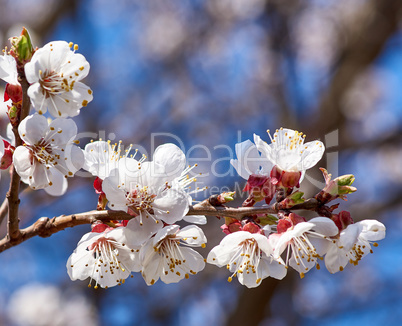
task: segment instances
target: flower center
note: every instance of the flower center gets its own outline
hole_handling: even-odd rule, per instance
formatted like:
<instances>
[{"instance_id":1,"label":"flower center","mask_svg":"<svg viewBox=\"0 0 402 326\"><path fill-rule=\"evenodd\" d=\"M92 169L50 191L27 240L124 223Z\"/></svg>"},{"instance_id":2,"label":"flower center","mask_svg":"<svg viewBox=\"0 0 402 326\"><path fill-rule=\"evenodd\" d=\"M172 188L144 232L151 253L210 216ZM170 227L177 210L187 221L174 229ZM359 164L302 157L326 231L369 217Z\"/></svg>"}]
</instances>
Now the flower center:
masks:
<instances>
[{"instance_id":1,"label":"flower center","mask_svg":"<svg viewBox=\"0 0 402 326\"><path fill-rule=\"evenodd\" d=\"M75 78L71 75L68 79L63 77L63 74L60 74L54 71L49 71L45 70L44 72L40 70L39 73L40 74L39 81L42 89L42 93L48 98L52 95L56 95L73 90L75 82Z\"/></svg>"},{"instance_id":2,"label":"flower center","mask_svg":"<svg viewBox=\"0 0 402 326\"><path fill-rule=\"evenodd\" d=\"M180 249L180 241L174 234L170 234L156 245L154 249L158 254L164 261L162 265L163 267L163 273L166 275L173 273L179 276L181 276L180 270L185 271L185 278L189 278L189 273L196 274L193 270L186 266L186 260L183 255ZM150 282L153 284L154 279Z\"/></svg>"},{"instance_id":3,"label":"flower center","mask_svg":"<svg viewBox=\"0 0 402 326\"><path fill-rule=\"evenodd\" d=\"M256 275L256 282L257 284L261 282L261 278L258 277L258 273L257 269L261 258L261 250L259 249L257 241L254 239L246 239L239 244L236 252L231 259L227 265L227 269L234 272L231 277L228 278L228 282L231 282L233 277L237 274L244 274L242 273L250 274L250 272Z\"/></svg>"},{"instance_id":4,"label":"flower center","mask_svg":"<svg viewBox=\"0 0 402 326\"><path fill-rule=\"evenodd\" d=\"M148 187L146 186L142 187L141 189L139 185L136 185L136 189L130 192L126 192L126 198L130 206L130 207L134 208L139 211L144 210L148 210L152 209L152 204L155 199L156 195L149 192Z\"/></svg>"},{"instance_id":5,"label":"flower center","mask_svg":"<svg viewBox=\"0 0 402 326\"><path fill-rule=\"evenodd\" d=\"M102 279L107 276L106 274L110 273L110 277L115 278L117 284L122 284L126 280L120 277L120 271L125 273L126 269L118 257L119 256L119 252L117 247L118 243L114 240L101 237L89 246L87 249L91 251L96 261L95 262L92 273L90 278L90 282L88 286L90 287L93 279L94 279L96 283L94 288L97 289L100 282L99 278Z\"/></svg>"},{"instance_id":6,"label":"flower center","mask_svg":"<svg viewBox=\"0 0 402 326\"><path fill-rule=\"evenodd\" d=\"M60 158L60 154L53 153L52 145L46 141L42 138L39 142L32 146L28 146L31 151L33 156L38 162L47 166L52 166L57 165L57 160L61 159Z\"/></svg>"}]
</instances>

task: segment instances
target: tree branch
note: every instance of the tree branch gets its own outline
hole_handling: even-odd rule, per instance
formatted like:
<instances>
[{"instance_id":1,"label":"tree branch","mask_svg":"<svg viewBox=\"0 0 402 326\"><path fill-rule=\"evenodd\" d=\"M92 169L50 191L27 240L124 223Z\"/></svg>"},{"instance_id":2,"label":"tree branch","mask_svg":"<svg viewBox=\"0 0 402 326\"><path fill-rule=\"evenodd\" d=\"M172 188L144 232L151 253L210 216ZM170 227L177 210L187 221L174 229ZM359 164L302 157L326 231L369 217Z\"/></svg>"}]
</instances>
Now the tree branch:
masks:
<instances>
[{"instance_id":1,"label":"tree branch","mask_svg":"<svg viewBox=\"0 0 402 326\"><path fill-rule=\"evenodd\" d=\"M91 224L96 221L125 220L129 220L135 217L123 211L118 211L106 210L100 211L94 210L92 211L69 215L62 215L51 219L43 217L27 228L20 230L17 237L12 239L8 237L3 238L0 242L0 252L17 245L35 236L48 237L69 227L85 224ZM255 207L245 207L233 208L222 206L215 207L208 204L208 199L194 206L191 206L187 215L200 215L224 217L231 217L239 219L246 216L261 214L277 214L281 208L280 202L269 206ZM301 209L318 211L323 207L316 199L312 198L303 203L295 206L288 210L297 210Z\"/></svg>"},{"instance_id":2,"label":"tree branch","mask_svg":"<svg viewBox=\"0 0 402 326\"><path fill-rule=\"evenodd\" d=\"M0 225L1 225L4 219L7 215L8 211L8 200L6 197L0 207Z\"/></svg>"},{"instance_id":3,"label":"tree branch","mask_svg":"<svg viewBox=\"0 0 402 326\"><path fill-rule=\"evenodd\" d=\"M11 168L11 174L10 187L6 197L8 201L8 236L10 239L10 241L17 241L20 235L18 213L19 204L20 202L19 195L20 177L17 173L13 165ZM23 98L19 121L20 122L28 116L30 108L30 100L28 96L27 92L29 85L26 79L24 70L24 66L18 66L18 79L21 85L22 89ZM18 130L18 126L14 126L13 131L15 138L15 147L21 146L23 142L19 135Z\"/></svg>"}]
</instances>

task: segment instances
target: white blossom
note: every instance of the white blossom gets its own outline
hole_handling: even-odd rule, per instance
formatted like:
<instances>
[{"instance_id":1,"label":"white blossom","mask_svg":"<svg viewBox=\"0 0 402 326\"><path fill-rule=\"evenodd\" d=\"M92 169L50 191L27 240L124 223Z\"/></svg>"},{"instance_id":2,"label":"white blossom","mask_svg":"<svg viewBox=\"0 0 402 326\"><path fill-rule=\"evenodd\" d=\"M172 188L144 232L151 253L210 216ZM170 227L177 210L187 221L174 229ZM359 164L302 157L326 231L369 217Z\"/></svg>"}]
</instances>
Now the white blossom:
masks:
<instances>
[{"instance_id":1,"label":"white blossom","mask_svg":"<svg viewBox=\"0 0 402 326\"><path fill-rule=\"evenodd\" d=\"M366 255L370 252L372 252L371 245L377 246L377 243L373 242L383 239L385 236L385 227L381 222L374 220L364 220L353 224L348 225L346 229L342 230L338 236L333 240L333 244L330 247L325 257L325 264L329 272L334 273L343 270L348 263L355 265Z\"/></svg>"},{"instance_id":2,"label":"white blossom","mask_svg":"<svg viewBox=\"0 0 402 326\"><path fill-rule=\"evenodd\" d=\"M238 231L229 234L223 238L220 244L212 249L207 258L207 262L218 266L219 267L226 266L229 271L233 273L228 279L230 283L233 277L237 276L239 282L249 288L253 288L258 286L264 278L270 276L277 279L281 279L286 276L287 271L284 263L280 257L274 257L272 249L266 236L258 233L252 233L245 231Z\"/></svg>"},{"instance_id":3,"label":"white blossom","mask_svg":"<svg viewBox=\"0 0 402 326\"><path fill-rule=\"evenodd\" d=\"M259 136L254 134L254 141L258 149L264 156L281 170L291 172L304 172L318 163L324 152L325 148L322 142L317 140L304 144L305 135L297 131L285 128L281 128L275 132L272 138L268 130L268 134L271 140L271 145L261 140Z\"/></svg>"},{"instance_id":4,"label":"white blossom","mask_svg":"<svg viewBox=\"0 0 402 326\"><path fill-rule=\"evenodd\" d=\"M22 181L26 183L33 189L40 189L48 187L52 187L50 191L55 195L63 194L67 186L67 177L72 177L82 166L84 162L84 156L80 148L72 144L77 133L77 128L75 122L70 119L56 119L50 122L43 116L35 114L24 119L19 125L18 130L21 138L24 142L24 146L18 146L15 151L13 157L13 161L17 172L20 176Z\"/></svg>"},{"instance_id":5,"label":"white blossom","mask_svg":"<svg viewBox=\"0 0 402 326\"><path fill-rule=\"evenodd\" d=\"M1 79L10 84L15 85L21 85L18 81L18 75L16 63L15 58L8 54L4 53L4 55L0 56L0 79Z\"/></svg>"},{"instance_id":6,"label":"white blossom","mask_svg":"<svg viewBox=\"0 0 402 326\"><path fill-rule=\"evenodd\" d=\"M122 284L131 272L138 272L140 268L138 257L138 248L132 248L127 245L127 239L125 233L125 227L118 227L111 230L107 229L102 233L93 232L87 233L82 237L73 253L69 258L66 265L68 274L72 280L84 280L90 277L89 286L91 286L93 279L95 282L95 289L99 286L106 288Z\"/></svg>"},{"instance_id":7,"label":"white blossom","mask_svg":"<svg viewBox=\"0 0 402 326\"><path fill-rule=\"evenodd\" d=\"M113 144L109 141L104 141L100 140L91 142L85 146L84 153L85 157L85 161L83 169L88 171L94 176L96 176L103 180L110 175L111 171L119 167L119 160L122 158L126 158L130 153L132 145L130 145L128 149L124 150L122 146L121 142Z\"/></svg>"},{"instance_id":8,"label":"white blossom","mask_svg":"<svg viewBox=\"0 0 402 326\"><path fill-rule=\"evenodd\" d=\"M55 41L47 44L35 52L30 62L25 65L25 72L27 80L31 85L28 90L28 94L34 107L40 115L48 111L55 117L73 117L79 114L81 108L86 106L93 98L91 89L80 81L88 75L90 66L83 55L76 53L70 49L70 45L64 41Z\"/></svg>"},{"instance_id":9,"label":"white blossom","mask_svg":"<svg viewBox=\"0 0 402 326\"><path fill-rule=\"evenodd\" d=\"M265 157L261 157L257 149L257 146L249 140L245 141L240 143L235 144L235 150L237 159L231 159L230 161L231 165L235 168L238 174L243 178L247 180L249 179L250 175L255 174L260 175L269 176L272 169L274 165Z\"/></svg>"},{"instance_id":10,"label":"white blossom","mask_svg":"<svg viewBox=\"0 0 402 326\"><path fill-rule=\"evenodd\" d=\"M145 242L152 235L159 231L162 227L161 221L171 224L182 219L188 213L190 202L190 198L183 185L179 185L178 181L172 182L182 173L181 168L176 170L177 163L181 164L182 159L176 160L177 155L162 155L165 151L158 150L161 146L155 151L154 157L154 161L148 162L144 162L144 158L138 161L133 158L119 159L119 167L115 170L103 181L102 188L109 202L108 205L112 210L122 210L138 217L129 221L127 228L136 234L135 238L138 240L138 244ZM169 146L172 150L181 151L177 146L173 147Z\"/></svg>"},{"instance_id":11,"label":"white blossom","mask_svg":"<svg viewBox=\"0 0 402 326\"><path fill-rule=\"evenodd\" d=\"M204 248L207 240L202 230L198 227L194 225L187 226L182 229L177 225L171 225L163 228L152 238L148 240L140 250L140 256L142 268L141 271L144 279L148 285L153 285L159 278L165 283L176 283L185 278L189 278L189 275L195 274L204 269L205 265L203 257L197 252L190 247L200 246Z\"/></svg>"},{"instance_id":12,"label":"white blossom","mask_svg":"<svg viewBox=\"0 0 402 326\"><path fill-rule=\"evenodd\" d=\"M281 233L272 233L269 237L269 241L273 249L273 257L278 258L287 248L286 261L286 266L290 265L294 269L299 272L301 277L313 267L316 265L317 259L323 256L328 250L331 243L329 237L336 235L338 233L338 229L334 222L330 219L325 217L317 217L305 222L301 222L291 226L285 231ZM291 257L289 258L291 251Z\"/></svg>"}]
</instances>

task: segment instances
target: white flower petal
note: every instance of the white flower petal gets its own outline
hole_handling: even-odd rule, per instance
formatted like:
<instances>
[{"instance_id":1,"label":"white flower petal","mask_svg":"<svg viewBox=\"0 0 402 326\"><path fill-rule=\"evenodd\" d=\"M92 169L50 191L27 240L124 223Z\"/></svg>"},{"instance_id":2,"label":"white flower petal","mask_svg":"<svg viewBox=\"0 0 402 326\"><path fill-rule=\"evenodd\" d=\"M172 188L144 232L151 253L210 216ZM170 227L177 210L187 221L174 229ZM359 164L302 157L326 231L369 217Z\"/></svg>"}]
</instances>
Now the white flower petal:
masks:
<instances>
[{"instance_id":1,"label":"white flower petal","mask_svg":"<svg viewBox=\"0 0 402 326\"><path fill-rule=\"evenodd\" d=\"M48 124L47 119L43 116L38 114L34 114L27 117L21 122L18 128L19 133L22 140L28 144L33 145L39 142L43 137L44 139L45 134L48 129Z\"/></svg>"},{"instance_id":2,"label":"white flower petal","mask_svg":"<svg viewBox=\"0 0 402 326\"><path fill-rule=\"evenodd\" d=\"M143 217L142 220L142 226L140 221L140 217L135 217L129 221L126 227L126 234L128 245L129 247L133 247L138 246L144 244L148 240L155 234L162 229L163 226L161 222L157 223L151 218L147 218Z\"/></svg>"},{"instance_id":3,"label":"white flower petal","mask_svg":"<svg viewBox=\"0 0 402 326\"><path fill-rule=\"evenodd\" d=\"M337 235L339 231L337 227L333 221L329 218L325 217L317 217L310 220L309 219L309 223L313 223L314 225L315 226L311 229L314 230L314 231L323 235L329 236L333 236Z\"/></svg>"},{"instance_id":4,"label":"white flower petal","mask_svg":"<svg viewBox=\"0 0 402 326\"><path fill-rule=\"evenodd\" d=\"M154 210L156 218L161 219L167 223L171 224L182 219L187 213L189 209L187 194L181 190L172 188L170 188L163 192L163 194L157 196L152 206Z\"/></svg>"},{"instance_id":5,"label":"white flower petal","mask_svg":"<svg viewBox=\"0 0 402 326\"><path fill-rule=\"evenodd\" d=\"M193 225L189 225L181 229L176 235L176 236L181 238L187 243L191 245L201 246L203 244L207 243L207 239L204 234L202 230L197 226Z\"/></svg>"},{"instance_id":6,"label":"white flower petal","mask_svg":"<svg viewBox=\"0 0 402 326\"><path fill-rule=\"evenodd\" d=\"M15 150L13 156L13 161L15 168L17 172L20 176L23 182L28 183L28 178L32 175L33 171L33 163L31 163L31 154L29 150L25 147L23 146L18 146Z\"/></svg>"},{"instance_id":7,"label":"white flower petal","mask_svg":"<svg viewBox=\"0 0 402 326\"><path fill-rule=\"evenodd\" d=\"M339 272L341 267L342 269L348 264L349 260L347 253L347 251L338 247L338 244L333 244L335 245L331 246L329 250L325 256L325 265L328 270L330 273L334 273Z\"/></svg>"},{"instance_id":8,"label":"white flower petal","mask_svg":"<svg viewBox=\"0 0 402 326\"><path fill-rule=\"evenodd\" d=\"M299 171L301 171L309 169L317 164L321 159L325 150L325 148L324 144L320 141L314 141L304 144L304 146L303 153L302 153L300 165L299 163L298 167Z\"/></svg>"},{"instance_id":9,"label":"white flower petal","mask_svg":"<svg viewBox=\"0 0 402 326\"><path fill-rule=\"evenodd\" d=\"M68 182L64 175L58 171L58 170L53 167L49 169L51 169L52 178L51 179L52 184L45 188L44 189L49 195L54 196L60 196L64 195L67 190L68 186Z\"/></svg>"},{"instance_id":10,"label":"white flower petal","mask_svg":"<svg viewBox=\"0 0 402 326\"><path fill-rule=\"evenodd\" d=\"M176 145L171 143L167 143L157 147L153 155L153 161L158 164L164 166L166 175L168 176L168 180L172 180L175 178L180 176L186 166L186 159L185 155L181 149Z\"/></svg>"},{"instance_id":11,"label":"white flower petal","mask_svg":"<svg viewBox=\"0 0 402 326\"><path fill-rule=\"evenodd\" d=\"M362 226L362 231L360 235L363 239L370 241L377 241L382 239L385 238L385 233L386 229L384 225L380 222L376 220L364 220L357 223L355 224L358 224Z\"/></svg>"},{"instance_id":12,"label":"white flower petal","mask_svg":"<svg viewBox=\"0 0 402 326\"><path fill-rule=\"evenodd\" d=\"M195 224L204 225L207 223L207 219L206 216L200 215L187 215L183 217L183 220L189 223Z\"/></svg>"}]
</instances>

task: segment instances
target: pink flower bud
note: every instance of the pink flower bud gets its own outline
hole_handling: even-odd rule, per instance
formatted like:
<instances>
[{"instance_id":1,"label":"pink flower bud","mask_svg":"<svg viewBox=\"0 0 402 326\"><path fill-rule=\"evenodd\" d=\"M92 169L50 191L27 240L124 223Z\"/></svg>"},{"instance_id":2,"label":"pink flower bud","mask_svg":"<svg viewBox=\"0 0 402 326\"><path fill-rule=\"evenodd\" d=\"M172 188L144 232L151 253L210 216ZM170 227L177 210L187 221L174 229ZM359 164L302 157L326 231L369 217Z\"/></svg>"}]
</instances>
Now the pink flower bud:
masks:
<instances>
[{"instance_id":1,"label":"pink flower bud","mask_svg":"<svg viewBox=\"0 0 402 326\"><path fill-rule=\"evenodd\" d=\"M262 230L261 229L259 226L252 222L247 222L243 227L243 231L247 231L251 233L261 233Z\"/></svg>"},{"instance_id":2,"label":"pink flower bud","mask_svg":"<svg viewBox=\"0 0 402 326\"><path fill-rule=\"evenodd\" d=\"M277 228L277 233L281 233L286 232L291 226L292 228L292 222L287 219L281 219L278 221Z\"/></svg>"},{"instance_id":3,"label":"pink flower bud","mask_svg":"<svg viewBox=\"0 0 402 326\"><path fill-rule=\"evenodd\" d=\"M302 222L306 222L306 219L304 217L294 213L290 213L288 217L291 221L293 225L295 225Z\"/></svg>"},{"instance_id":4,"label":"pink flower bud","mask_svg":"<svg viewBox=\"0 0 402 326\"><path fill-rule=\"evenodd\" d=\"M96 179L94 181L93 185L96 193L99 194L103 193L102 186L103 180L98 177L96 177Z\"/></svg>"},{"instance_id":5,"label":"pink flower bud","mask_svg":"<svg viewBox=\"0 0 402 326\"><path fill-rule=\"evenodd\" d=\"M353 218L351 216L350 212L346 211L342 211L338 214L334 214L331 218L334 222L340 231L341 231L347 228L348 225L353 224L354 224Z\"/></svg>"},{"instance_id":6,"label":"pink flower bud","mask_svg":"<svg viewBox=\"0 0 402 326\"><path fill-rule=\"evenodd\" d=\"M3 140L4 144L4 153L1 159L1 162L0 169L3 170L7 169L13 162L12 157L13 159L14 147L9 144L6 140Z\"/></svg>"},{"instance_id":7,"label":"pink flower bud","mask_svg":"<svg viewBox=\"0 0 402 326\"><path fill-rule=\"evenodd\" d=\"M281 169L276 165L271 171L270 177L271 175L272 183L274 184L278 187L284 187L288 188L299 187L299 183L301 176L302 172L298 171L285 171Z\"/></svg>"},{"instance_id":8,"label":"pink flower bud","mask_svg":"<svg viewBox=\"0 0 402 326\"><path fill-rule=\"evenodd\" d=\"M250 195L247 200L247 204L242 206L252 206L256 203L264 199L268 205L271 201L275 193L275 186L271 183L271 178L263 175L251 174L249 178L245 187L242 191L248 191Z\"/></svg>"},{"instance_id":9,"label":"pink flower bud","mask_svg":"<svg viewBox=\"0 0 402 326\"><path fill-rule=\"evenodd\" d=\"M9 101L7 100L11 99L13 103L18 103L22 101L22 96L23 98L22 91L22 87L19 85L8 84L6 86L4 96L4 101Z\"/></svg>"}]
</instances>

